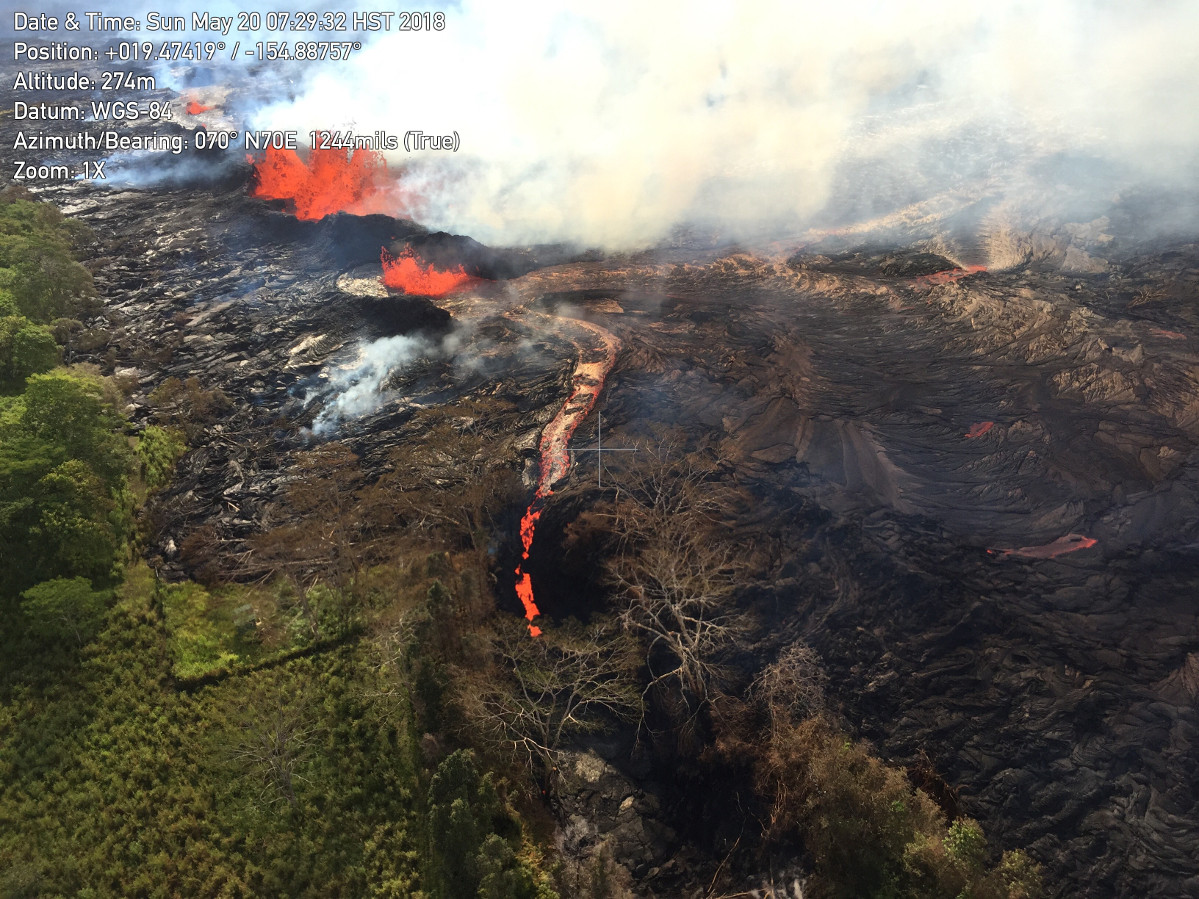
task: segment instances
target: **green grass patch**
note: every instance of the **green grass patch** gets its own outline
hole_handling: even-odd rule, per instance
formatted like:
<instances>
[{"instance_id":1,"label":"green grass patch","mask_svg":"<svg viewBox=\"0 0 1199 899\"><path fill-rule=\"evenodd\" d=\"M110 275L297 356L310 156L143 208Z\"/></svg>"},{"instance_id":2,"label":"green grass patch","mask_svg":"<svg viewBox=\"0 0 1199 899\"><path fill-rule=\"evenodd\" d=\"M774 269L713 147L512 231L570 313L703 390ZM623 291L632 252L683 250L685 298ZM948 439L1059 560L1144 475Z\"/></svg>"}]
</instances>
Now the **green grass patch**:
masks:
<instances>
[{"instance_id":1,"label":"green grass patch","mask_svg":"<svg viewBox=\"0 0 1199 899\"><path fill-rule=\"evenodd\" d=\"M166 598L148 568L132 565L99 634L82 652L24 668L0 669L0 865L0 897L170 897L174 896L407 897L420 896L426 840L423 792L402 704L389 697L393 685L355 644L234 675L195 691L176 690L168 675L171 662L156 606ZM203 607L213 596L177 590L175 606ZM216 601L232 601L218 590Z\"/></svg>"},{"instance_id":2,"label":"green grass patch","mask_svg":"<svg viewBox=\"0 0 1199 899\"><path fill-rule=\"evenodd\" d=\"M190 679L270 662L323 641L319 610L329 601L322 592L314 589L301 598L285 587L262 587L231 585L210 590L191 582L161 587L161 599L174 675L182 679Z\"/></svg>"}]
</instances>

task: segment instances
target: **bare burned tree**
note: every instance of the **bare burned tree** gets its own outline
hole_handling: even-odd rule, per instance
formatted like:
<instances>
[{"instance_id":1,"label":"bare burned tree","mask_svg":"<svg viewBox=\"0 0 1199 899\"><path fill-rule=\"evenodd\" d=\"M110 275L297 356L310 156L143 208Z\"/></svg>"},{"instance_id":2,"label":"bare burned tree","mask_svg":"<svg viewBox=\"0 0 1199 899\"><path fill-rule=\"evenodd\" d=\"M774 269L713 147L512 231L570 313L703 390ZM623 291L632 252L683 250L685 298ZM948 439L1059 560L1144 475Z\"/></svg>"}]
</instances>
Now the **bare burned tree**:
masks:
<instances>
[{"instance_id":1,"label":"bare burned tree","mask_svg":"<svg viewBox=\"0 0 1199 899\"><path fill-rule=\"evenodd\" d=\"M817 653L805 643L797 642L786 648L772 664L763 670L751 688L751 695L762 702L770 716L772 732L777 733L780 728L795 724L824 710L827 675Z\"/></svg>"},{"instance_id":2,"label":"bare burned tree","mask_svg":"<svg viewBox=\"0 0 1199 899\"><path fill-rule=\"evenodd\" d=\"M265 577L284 572L300 583L310 582L318 575L340 591L347 590L356 578L363 562L362 544L368 539L370 524L358 514L356 495L363 482L361 464L354 452L345 444L331 443L297 456L294 465L295 476L288 486L282 505L273 511L287 522L252 540L253 549L244 566L245 572Z\"/></svg>"},{"instance_id":3,"label":"bare burned tree","mask_svg":"<svg viewBox=\"0 0 1199 899\"><path fill-rule=\"evenodd\" d=\"M489 531L493 526L493 515L511 507L523 490L515 470L497 463L496 439L475 430L469 404L452 407L461 414L449 418L445 412L427 412L425 429L417 438L404 443L390 455L388 469L374 486L364 493L364 515L373 520L398 522L410 530L438 536L458 546L479 550L486 547Z\"/></svg>"},{"instance_id":4,"label":"bare burned tree","mask_svg":"<svg viewBox=\"0 0 1199 899\"><path fill-rule=\"evenodd\" d=\"M531 638L524 623L497 618L490 642L493 664L459 678L458 701L472 727L532 767L542 763L551 766L561 745L571 736L598 731L617 720L636 720L640 714L640 701L632 676L637 666L636 650L625 636L601 624L585 627L574 623L546 629L539 638Z\"/></svg>"},{"instance_id":5,"label":"bare burned tree","mask_svg":"<svg viewBox=\"0 0 1199 899\"><path fill-rule=\"evenodd\" d=\"M299 772L310 750L310 744L316 732L308 707L303 698L278 696L251 705L249 716L242 725L241 738L231 751L233 757L261 787L259 795L264 805L270 806L283 802L294 808L297 804L296 782L306 780Z\"/></svg>"},{"instance_id":6,"label":"bare burned tree","mask_svg":"<svg viewBox=\"0 0 1199 899\"><path fill-rule=\"evenodd\" d=\"M386 683L391 685L388 690L374 695L392 697L409 693L412 687L409 662L412 649L423 626L429 619L427 609L408 607L394 604L372 621L370 646L374 651L376 670L387 673Z\"/></svg>"},{"instance_id":7,"label":"bare burned tree","mask_svg":"<svg viewBox=\"0 0 1199 899\"><path fill-rule=\"evenodd\" d=\"M625 628L644 637L650 681L646 689L670 688L692 713L705 702L723 673L718 659L743 628L733 604L734 592L747 566L742 553L728 541L725 519L738 502L737 492L721 484L719 460L679 454L664 448L621 475L621 486L608 514L616 546L605 568L624 605L619 615Z\"/></svg>"}]
</instances>

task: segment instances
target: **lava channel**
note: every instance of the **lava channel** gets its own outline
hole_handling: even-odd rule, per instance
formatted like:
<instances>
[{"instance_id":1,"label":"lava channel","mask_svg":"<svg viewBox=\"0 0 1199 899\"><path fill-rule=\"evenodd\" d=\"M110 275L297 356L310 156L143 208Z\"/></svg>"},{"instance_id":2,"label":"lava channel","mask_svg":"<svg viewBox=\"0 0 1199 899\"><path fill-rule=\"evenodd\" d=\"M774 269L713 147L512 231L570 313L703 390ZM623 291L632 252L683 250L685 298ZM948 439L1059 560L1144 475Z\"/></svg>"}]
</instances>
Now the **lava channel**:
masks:
<instances>
[{"instance_id":1,"label":"lava channel","mask_svg":"<svg viewBox=\"0 0 1199 899\"><path fill-rule=\"evenodd\" d=\"M1077 533L1071 533L1052 542L1041 546L1032 546L1008 549L992 549L987 551L992 554L998 554L1005 557L1010 556L1040 559L1051 559L1069 553L1090 548L1096 545L1097 540Z\"/></svg>"},{"instance_id":2,"label":"lava channel","mask_svg":"<svg viewBox=\"0 0 1199 899\"><path fill-rule=\"evenodd\" d=\"M533 499L521 521L522 561L515 570L516 580L515 589L525 611L525 617L531 622L540 614L534 598L531 576L523 570L524 562L528 560L537 522L554 485L567 475L570 467L569 442L575 431L594 406L603 387L606 376L613 366L620 346L617 338L607 330L591 323L572 319L572 323L584 328L599 338L603 348L603 359L595 362L578 362L573 373L571 394L555 417L543 431L539 445L540 463L538 484ZM529 623L530 636L537 637L543 632L538 626Z\"/></svg>"},{"instance_id":3,"label":"lava channel","mask_svg":"<svg viewBox=\"0 0 1199 899\"><path fill-rule=\"evenodd\" d=\"M979 265L971 265L964 268L957 268L916 277L913 282L918 286L937 286L955 282L961 279L977 273L986 272L986 267Z\"/></svg>"}]
</instances>

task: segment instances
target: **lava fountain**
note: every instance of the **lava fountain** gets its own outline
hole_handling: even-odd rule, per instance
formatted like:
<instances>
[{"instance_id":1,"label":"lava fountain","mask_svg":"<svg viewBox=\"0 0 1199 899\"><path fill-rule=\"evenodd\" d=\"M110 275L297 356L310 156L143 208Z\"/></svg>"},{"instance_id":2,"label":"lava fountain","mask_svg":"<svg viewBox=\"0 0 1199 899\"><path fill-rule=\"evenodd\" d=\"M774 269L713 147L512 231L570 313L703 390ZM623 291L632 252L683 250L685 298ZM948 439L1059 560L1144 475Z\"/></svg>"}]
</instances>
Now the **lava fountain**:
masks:
<instances>
[{"instance_id":1,"label":"lava fountain","mask_svg":"<svg viewBox=\"0 0 1199 899\"><path fill-rule=\"evenodd\" d=\"M255 163L255 186L251 195L258 198L290 200L293 204L298 219L313 221L338 212L347 212L359 215L382 213L394 214L394 197L388 198L388 189L395 186L387 177L386 163L380 153L363 149L351 151L313 147L305 161L293 150L268 148L263 157Z\"/></svg>"},{"instance_id":2,"label":"lava fountain","mask_svg":"<svg viewBox=\"0 0 1199 899\"><path fill-rule=\"evenodd\" d=\"M530 573L524 571L524 563L528 560L537 522L556 483L566 476L570 467L569 442L575 431L594 406L603 387L606 376L614 364L620 344L615 335L595 324L578 320L570 321L599 338L602 357L595 361L585 362L580 348L580 358L572 377L572 390L566 402L542 433L539 446L540 462L539 477L534 497L521 521L522 561L515 570L516 580L515 589L525 611L525 617L531 622L540 613L535 601ZM536 637L541 634L541 628L529 623L530 636Z\"/></svg>"},{"instance_id":3,"label":"lava fountain","mask_svg":"<svg viewBox=\"0 0 1199 899\"><path fill-rule=\"evenodd\" d=\"M406 293L432 297L441 297L479 280L467 274L462 266L444 271L423 263L409 247L394 257L384 248L381 253L383 272L382 281L385 286L402 290Z\"/></svg>"}]
</instances>

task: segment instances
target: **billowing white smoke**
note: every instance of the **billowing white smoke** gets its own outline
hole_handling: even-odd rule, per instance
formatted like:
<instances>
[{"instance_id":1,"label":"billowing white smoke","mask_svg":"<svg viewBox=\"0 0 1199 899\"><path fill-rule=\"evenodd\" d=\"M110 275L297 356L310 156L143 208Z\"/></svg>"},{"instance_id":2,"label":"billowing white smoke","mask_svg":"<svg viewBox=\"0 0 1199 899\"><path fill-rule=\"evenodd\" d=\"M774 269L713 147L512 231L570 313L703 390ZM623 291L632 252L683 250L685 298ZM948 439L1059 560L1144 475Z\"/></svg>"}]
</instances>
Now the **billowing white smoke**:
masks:
<instances>
[{"instance_id":1,"label":"billowing white smoke","mask_svg":"<svg viewBox=\"0 0 1199 899\"><path fill-rule=\"evenodd\" d=\"M353 358L333 363L326 368L327 378L321 386L309 392L304 403L320 403L320 409L314 421L312 431L318 435L326 435L362 416L370 415L399 400L401 395L387 386L394 376L434 360L453 373L450 377L468 377L478 372L489 378L492 364L503 355L513 355L525 360L537 357L542 351L525 337L505 338L499 342L474 330L469 320L458 320L454 329L435 338L419 334L384 337L357 348ZM405 398L419 403L424 400L418 389Z\"/></svg>"},{"instance_id":2,"label":"billowing white smoke","mask_svg":"<svg viewBox=\"0 0 1199 899\"><path fill-rule=\"evenodd\" d=\"M313 431L318 434L325 434L335 429L340 422L350 420L377 411L389 400L384 384L391 375L418 359L441 354L441 348L422 336L399 335L379 339L363 347L357 359L348 365L332 370L327 386L319 392L328 397L314 422Z\"/></svg>"},{"instance_id":3,"label":"billowing white smoke","mask_svg":"<svg viewBox=\"0 0 1199 899\"><path fill-rule=\"evenodd\" d=\"M1100 164L1100 191L1141 179L1169 185L1194 175L1199 141L1199 4L1191 0L1043 0L987 3L766 0L715 3L630 0L506 3L466 0L445 9L444 31L388 33L345 62L321 68L299 99L258 111L256 126L314 130L459 132L462 150L397 155L415 203L408 211L425 224L505 245L558 239L624 249L653 242L681 223L713 225L731 236L808 223L831 201L847 196L876 210L935 196L968 183L1038 195L1053 191L1063 166Z\"/></svg>"}]
</instances>

